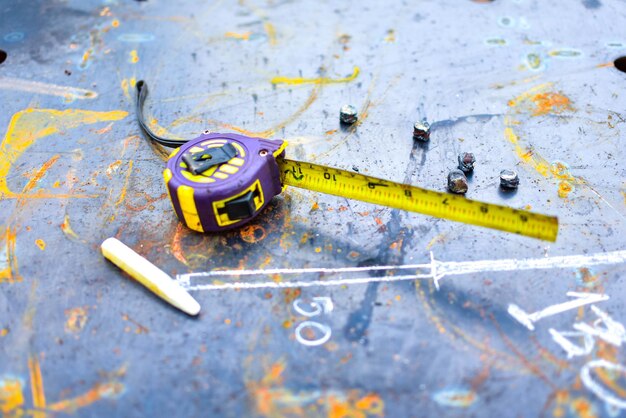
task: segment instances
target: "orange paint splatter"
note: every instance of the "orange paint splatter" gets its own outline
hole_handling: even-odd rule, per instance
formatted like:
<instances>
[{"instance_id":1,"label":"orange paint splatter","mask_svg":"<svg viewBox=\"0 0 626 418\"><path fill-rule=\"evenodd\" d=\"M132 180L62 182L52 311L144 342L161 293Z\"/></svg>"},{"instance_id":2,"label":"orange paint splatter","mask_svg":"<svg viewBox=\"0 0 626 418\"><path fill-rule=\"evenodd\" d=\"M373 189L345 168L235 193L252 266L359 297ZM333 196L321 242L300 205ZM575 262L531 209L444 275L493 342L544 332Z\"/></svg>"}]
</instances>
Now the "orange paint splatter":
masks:
<instances>
[{"instance_id":1,"label":"orange paint splatter","mask_svg":"<svg viewBox=\"0 0 626 418\"><path fill-rule=\"evenodd\" d=\"M127 314L122 314L122 319L135 325L135 334L149 334L149 329L132 318Z\"/></svg>"},{"instance_id":2,"label":"orange paint splatter","mask_svg":"<svg viewBox=\"0 0 626 418\"><path fill-rule=\"evenodd\" d=\"M558 191L558 196L561 198L567 198L569 194L573 189L573 187L570 182L565 181L561 181L559 184Z\"/></svg>"},{"instance_id":3,"label":"orange paint splatter","mask_svg":"<svg viewBox=\"0 0 626 418\"><path fill-rule=\"evenodd\" d=\"M60 226L64 234L69 238L80 241L80 237L75 233L71 227L68 215L65 215L64 219Z\"/></svg>"},{"instance_id":4,"label":"orange paint splatter","mask_svg":"<svg viewBox=\"0 0 626 418\"><path fill-rule=\"evenodd\" d=\"M577 417L584 418L594 418L598 417L598 415L592 403L591 403L585 398L580 397L573 400L570 405L571 410L575 413Z\"/></svg>"},{"instance_id":5,"label":"orange paint splatter","mask_svg":"<svg viewBox=\"0 0 626 418\"><path fill-rule=\"evenodd\" d=\"M187 231L184 226L180 223L178 223L174 234L172 240L170 249L172 254L178 261L186 265L189 264L187 260L182 249L182 240L183 234Z\"/></svg>"},{"instance_id":6,"label":"orange paint splatter","mask_svg":"<svg viewBox=\"0 0 626 418\"><path fill-rule=\"evenodd\" d=\"M266 233L265 229L261 226L257 224L250 224L243 227L240 231L240 237L246 242L253 244L261 241L266 238Z\"/></svg>"},{"instance_id":7,"label":"orange paint splatter","mask_svg":"<svg viewBox=\"0 0 626 418\"><path fill-rule=\"evenodd\" d=\"M110 132L112 129L113 123L109 123L106 127L99 129L95 130L95 133L101 135Z\"/></svg>"},{"instance_id":8,"label":"orange paint splatter","mask_svg":"<svg viewBox=\"0 0 626 418\"><path fill-rule=\"evenodd\" d=\"M105 383L97 383L92 389L80 396L71 399L65 400L49 405L48 409L59 412L72 413L80 409L90 405L101 399L114 397L122 393L125 387L120 383L116 382L107 382Z\"/></svg>"},{"instance_id":9,"label":"orange paint splatter","mask_svg":"<svg viewBox=\"0 0 626 418\"><path fill-rule=\"evenodd\" d=\"M559 93L551 92L544 93L538 93L531 97L531 101L535 104L536 108L533 112L533 116L545 115L549 113L553 113L558 114L568 110L572 111L573 109L569 98Z\"/></svg>"},{"instance_id":10,"label":"orange paint splatter","mask_svg":"<svg viewBox=\"0 0 626 418\"><path fill-rule=\"evenodd\" d=\"M79 333L85 326L88 319L88 307L76 307L76 308L65 310L65 314L67 318L65 325L65 332L70 333Z\"/></svg>"}]
</instances>

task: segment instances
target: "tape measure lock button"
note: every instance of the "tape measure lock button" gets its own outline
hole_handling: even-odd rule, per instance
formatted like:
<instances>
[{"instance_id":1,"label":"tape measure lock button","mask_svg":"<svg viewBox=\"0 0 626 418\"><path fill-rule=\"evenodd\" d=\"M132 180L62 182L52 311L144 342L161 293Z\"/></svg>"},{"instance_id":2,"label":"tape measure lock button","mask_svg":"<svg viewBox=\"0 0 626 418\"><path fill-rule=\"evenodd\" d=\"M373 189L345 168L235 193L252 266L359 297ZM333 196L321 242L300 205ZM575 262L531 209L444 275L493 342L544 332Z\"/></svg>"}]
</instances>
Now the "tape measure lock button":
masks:
<instances>
[{"instance_id":1,"label":"tape measure lock button","mask_svg":"<svg viewBox=\"0 0 626 418\"><path fill-rule=\"evenodd\" d=\"M188 191L183 195L187 198L171 198L179 220L191 229L201 232L216 232L241 226L252 219L261 212L273 197L282 191L280 173L276 158L283 153L286 142L279 140L269 140L234 134L205 134L186 143L169 157L166 168L171 172L171 176L164 176L170 196L180 197L179 189L188 190L193 188L193 194Z\"/></svg>"}]
</instances>

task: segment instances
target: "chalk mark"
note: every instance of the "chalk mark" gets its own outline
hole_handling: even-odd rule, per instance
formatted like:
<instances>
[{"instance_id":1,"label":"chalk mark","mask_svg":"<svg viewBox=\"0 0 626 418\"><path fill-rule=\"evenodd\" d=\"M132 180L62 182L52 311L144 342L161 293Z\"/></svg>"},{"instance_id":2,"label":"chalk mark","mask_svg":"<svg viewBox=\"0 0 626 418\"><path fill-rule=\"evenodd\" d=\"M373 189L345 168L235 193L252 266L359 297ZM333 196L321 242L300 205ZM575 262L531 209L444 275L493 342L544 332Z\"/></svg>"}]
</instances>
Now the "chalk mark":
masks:
<instances>
[{"instance_id":1,"label":"chalk mark","mask_svg":"<svg viewBox=\"0 0 626 418\"><path fill-rule=\"evenodd\" d=\"M378 282L394 282L425 279L433 280L435 286L439 290L439 281L446 276L465 275L465 274L504 271L517 271L541 269L589 267L594 265L617 264L626 262L626 250L584 255L558 256L542 258L490 260L459 262L444 262L436 261L432 253L430 263L418 264L328 268L287 268L244 270L229 270L191 273L177 275L176 279L180 285L190 291L195 290L261 289L276 289L310 287L324 287L363 284ZM327 275L371 272L382 271L388 275L373 277L341 278L324 280L319 279L306 281L300 280L277 282L273 281L251 282L207 283L192 284L192 280L218 280L228 277L317 274L321 276ZM392 275L393 273L411 273L407 274Z\"/></svg>"}]
</instances>

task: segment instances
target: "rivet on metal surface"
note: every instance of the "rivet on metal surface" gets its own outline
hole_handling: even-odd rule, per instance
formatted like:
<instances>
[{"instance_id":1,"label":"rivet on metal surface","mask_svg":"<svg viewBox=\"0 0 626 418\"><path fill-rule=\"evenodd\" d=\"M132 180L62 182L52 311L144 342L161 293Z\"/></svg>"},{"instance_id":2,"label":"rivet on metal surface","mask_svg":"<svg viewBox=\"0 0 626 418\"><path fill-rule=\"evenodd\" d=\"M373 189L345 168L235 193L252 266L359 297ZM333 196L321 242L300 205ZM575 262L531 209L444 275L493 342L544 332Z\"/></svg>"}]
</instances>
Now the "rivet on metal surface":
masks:
<instances>
[{"instance_id":1,"label":"rivet on metal surface","mask_svg":"<svg viewBox=\"0 0 626 418\"><path fill-rule=\"evenodd\" d=\"M460 194L465 194L468 190L468 184L467 179L465 175L461 170L456 169L449 172L448 177L448 189L451 193Z\"/></svg>"},{"instance_id":2,"label":"rivet on metal surface","mask_svg":"<svg viewBox=\"0 0 626 418\"><path fill-rule=\"evenodd\" d=\"M504 189L510 190L517 189L519 182L519 178L517 173L513 170L505 169L500 172L500 186Z\"/></svg>"},{"instance_id":3,"label":"rivet on metal surface","mask_svg":"<svg viewBox=\"0 0 626 418\"><path fill-rule=\"evenodd\" d=\"M345 105L341 107L340 112L340 122L346 124L354 124L358 119L357 109L354 106L350 105Z\"/></svg>"},{"instance_id":4,"label":"rivet on metal surface","mask_svg":"<svg viewBox=\"0 0 626 418\"><path fill-rule=\"evenodd\" d=\"M264 149L259 151L259 155L262 157L264 157L268 155L268 151Z\"/></svg>"},{"instance_id":5,"label":"rivet on metal surface","mask_svg":"<svg viewBox=\"0 0 626 418\"><path fill-rule=\"evenodd\" d=\"M428 122L424 120L425 121L419 121L414 124L413 138L417 140L424 141L428 141L430 137L430 126Z\"/></svg>"}]
</instances>

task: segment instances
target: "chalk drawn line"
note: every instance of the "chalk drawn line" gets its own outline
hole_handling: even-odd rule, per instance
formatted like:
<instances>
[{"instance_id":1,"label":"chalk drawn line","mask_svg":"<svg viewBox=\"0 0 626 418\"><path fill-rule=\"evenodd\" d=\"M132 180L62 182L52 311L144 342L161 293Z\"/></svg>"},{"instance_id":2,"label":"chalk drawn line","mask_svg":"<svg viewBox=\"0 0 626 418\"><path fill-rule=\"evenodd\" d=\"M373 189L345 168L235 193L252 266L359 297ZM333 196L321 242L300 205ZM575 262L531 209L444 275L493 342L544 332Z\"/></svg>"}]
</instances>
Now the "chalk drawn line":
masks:
<instances>
[{"instance_id":1,"label":"chalk drawn line","mask_svg":"<svg viewBox=\"0 0 626 418\"><path fill-rule=\"evenodd\" d=\"M223 270L180 274L175 277L180 285L191 291L208 291L236 289L282 289L286 288L323 287L364 284L376 282L394 282L425 279L432 280L438 290L440 280L447 276L503 271L516 271L542 269L588 267L597 265L620 264L626 262L626 249L612 252L582 255L559 256L542 258L490 260L455 262L444 262L436 261L432 252L430 263L418 264L331 268L288 268L245 270ZM255 277L279 275L283 276L309 274L330 275L353 273L371 273L373 272L403 272L412 274L386 275L350 278L277 281L272 280L255 282L212 282L223 278L244 276ZM209 283L195 283L203 280L210 281Z\"/></svg>"}]
</instances>

